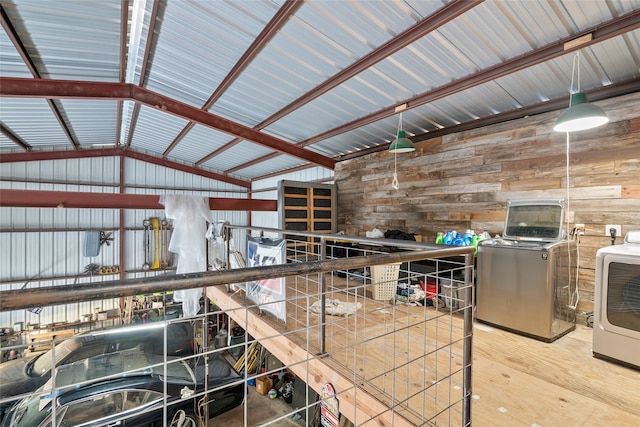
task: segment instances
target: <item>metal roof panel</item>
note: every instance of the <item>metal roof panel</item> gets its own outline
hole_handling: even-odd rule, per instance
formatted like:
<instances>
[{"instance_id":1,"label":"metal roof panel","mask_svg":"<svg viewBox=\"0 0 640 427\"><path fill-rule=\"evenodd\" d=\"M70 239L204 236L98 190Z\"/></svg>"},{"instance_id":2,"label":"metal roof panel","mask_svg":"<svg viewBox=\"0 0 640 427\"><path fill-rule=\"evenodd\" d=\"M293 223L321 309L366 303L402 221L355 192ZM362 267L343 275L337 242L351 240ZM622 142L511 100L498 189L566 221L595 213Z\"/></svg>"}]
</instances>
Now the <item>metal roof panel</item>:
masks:
<instances>
[{"instance_id":1,"label":"metal roof panel","mask_svg":"<svg viewBox=\"0 0 640 427\"><path fill-rule=\"evenodd\" d=\"M29 144L43 148L70 148L70 142L52 112L46 100L35 98L3 98L0 98L0 117L3 124Z\"/></svg>"},{"instance_id":2,"label":"metal roof panel","mask_svg":"<svg viewBox=\"0 0 640 427\"><path fill-rule=\"evenodd\" d=\"M20 55L5 32L0 32L0 75L8 77L13 77L28 78L33 76L25 64Z\"/></svg>"},{"instance_id":3,"label":"metal roof panel","mask_svg":"<svg viewBox=\"0 0 640 427\"><path fill-rule=\"evenodd\" d=\"M162 155L171 143L188 122L183 119L146 106L141 106L139 112L138 119L136 123L130 147L135 150L148 152L157 155Z\"/></svg>"},{"instance_id":4,"label":"metal roof panel","mask_svg":"<svg viewBox=\"0 0 640 427\"><path fill-rule=\"evenodd\" d=\"M117 144L117 136L115 132L117 125L117 101L103 100L78 100L68 99L66 100L60 100L64 111L72 127L73 134L77 137L79 145L85 148L92 145L113 144Z\"/></svg>"},{"instance_id":5,"label":"metal roof panel","mask_svg":"<svg viewBox=\"0 0 640 427\"><path fill-rule=\"evenodd\" d=\"M246 141L241 141L228 150L221 152L218 156L203 163L203 166L220 171L224 171L253 160L273 152L271 149ZM245 175L246 169L238 172L235 174L244 178L250 177L256 175Z\"/></svg>"},{"instance_id":6,"label":"metal roof panel","mask_svg":"<svg viewBox=\"0 0 640 427\"><path fill-rule=\"evenodd\" d=\"M159 40L153 52L154 65L149 71L148 88L194 106L202 107L211 94L259 33L277 9L273 3L265 1L247 3L237 2L168 2L164 11Z\"/></svg>"},{"instance_id":7,"label":"metal roof panel","mask_svg":"<svg viewBox=\"0 0 640 427\"><path fill-rule=\"evenodd\" d=\"M201 125L195 125L179 142L175 148L171 151L170 155L184 160L191 163L195 163L213 151L226 144L232 137L226 134ZM224 169L216 169L221 172Z\"/></svg>"},{"instance_id":8,"label":"metal roof panel","mask_svg":"<svg viewBox=\"0 0 640 427\"><path fill-rule=\"evenodd\" d=\"M40 74L43 78L85 80L118 81L119 76L120 16L121 3L107 0L87 2L80 0L50 1L39 1L17 0L12 3L2 2L9 16L21 18L11 20L34 61L40 65Z\"/></svg>"},{"instance_id":9,"label":"metal roof panel","mask_svg":"<svg viewBox=\"0 0 640 427\"><path fill-rule=\"evenodd\" d=\"M640 0L577 1L571 0L485 1L449 20L424 36L390 55L366 62L360 73L333 85L330 79L407 30L443 7L456 6L461 2L411 0L334 2L307 0L282 25L209 110L240 125L254 127L301 97L309 100L261 131L294 144L376 113L389 114L393 107L450 84L456 89L423 106L412 103L403 114L405 130L410 134L431 131L569 95L574 53L533 65L532 51L595 26L617 33L611 19L640 10ZM119 80L126 65L126 80L200 109L241 57L285 4L284 0L243 2L177 1L130 1L126 16L127 40L120 40L122 2L73 0L58 1L6 0L2 5L42 77L110 82ZM127 143L132 128L131 148L161 157L189 121L146 106L137 107L132 100L122 101L122 123L116 123L119 102L94 99L64 99L52 101L60 107L60 115L82 147L116 139L115 131L121 127L120 143ZM580 49L581 88L588 90L638 77L640 72L640 29ZM73 148L48 105L43 99L0 98L1 123L29 144L41 149ZM397 114L315 143L307 149L329 157L386 144L394 138L398 123ZM166 157L190 164L196 163L232 140L233 136L196 124ZM201 165L212 170L224 171L258 159L273 150L244 140ZM8 24L0 34L0 72L3 77L32 77L7 32ZM239 171L237 175L257 177L306 163L292 156L281 155ZM478 85L474 74L513 58L522 70ZM4 135L0 141L2 151L21 149ZM120 63L120 49L128 43L127 64ZM314 97L313 91L327 82L330 89ZM469 78L469 87L457 87L458 80ZM140 15L138 3L146 8Z\"/></svg>"},{"instance_id":10,"label":"metal roof panel","mask_svg":"<svg viewBox=\"0 0 640 427\"><path fill-rule=\"evenodd\" d=\"M304 161L294 157L286 155L279 155L267 161L259 163L237 171L237 174L244 176L248 179L252 179L266 175L275 172L282 172L295 167L306 164Z\"/></svg>"}]
</instances>

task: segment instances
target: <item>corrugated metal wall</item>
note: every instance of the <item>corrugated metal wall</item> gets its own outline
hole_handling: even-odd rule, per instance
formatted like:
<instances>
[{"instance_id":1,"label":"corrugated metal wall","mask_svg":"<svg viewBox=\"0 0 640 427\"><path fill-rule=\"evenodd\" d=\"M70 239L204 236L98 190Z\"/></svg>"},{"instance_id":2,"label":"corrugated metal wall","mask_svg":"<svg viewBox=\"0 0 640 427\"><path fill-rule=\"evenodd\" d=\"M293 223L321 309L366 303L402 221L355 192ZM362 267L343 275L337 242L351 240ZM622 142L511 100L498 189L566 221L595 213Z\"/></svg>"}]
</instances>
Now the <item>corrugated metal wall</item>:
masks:
<instances>
[{"instance_id":1,"label":"corrugated metal wall","mask_svg":"<svg viewBox=\"0 0 640 427\"><path fill-rule=\"evenodd\" d=\"M162 270L144 271L144 242L143 219L152 217L165 218L164 210L124 210L124 236L120 236L120 213L118 209L22 208L2 207L0 211L0 291L34 287L62 286L78 282L96 282L118 278L117 275L85 275L86 266L93 263L102 266L117 266L125 272L125 278L140 277L166 273ZM120 157L74 159L0 164L1 188L13 189L115 193L120 191ZM247 198L246 190L237 186L132 159L124 158L124 192L136 194L184 194L207 197ZM118 307L118 300L113 300L44 309L40 314L21 311L0 313L0 327L10 326L17 322L45 324L76 321L84 314L93 313L95 309L105 310ZM109 246L103 245L98 256L89 258L84 256L85 231L91 228L113 234ZM213 210L211 214L211 221L226 220L235 225L248 225L247 212ZM119 251L124 239L124 265L119 265Z\"/></svg>"}]
</instances>

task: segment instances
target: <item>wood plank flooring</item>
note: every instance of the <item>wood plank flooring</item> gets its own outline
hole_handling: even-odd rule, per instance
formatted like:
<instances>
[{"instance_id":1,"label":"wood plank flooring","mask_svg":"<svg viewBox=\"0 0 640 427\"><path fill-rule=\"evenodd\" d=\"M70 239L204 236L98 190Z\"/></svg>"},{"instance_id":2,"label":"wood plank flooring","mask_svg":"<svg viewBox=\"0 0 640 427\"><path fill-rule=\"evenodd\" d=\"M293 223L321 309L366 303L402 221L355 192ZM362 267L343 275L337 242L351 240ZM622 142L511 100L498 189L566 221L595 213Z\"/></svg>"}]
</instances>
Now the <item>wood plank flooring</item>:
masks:
<instances>
[{"instance_id":1,"label":"wood plank flooring","mask_svg":"<svg viewBox=\"0 0 640 427\"><path fill-rule=\"evenodd\" d=\"M480 427L525 426L533 427L614 426L640 426L640 371L607 361L594 358L591 353L592 329L582 326L550 344L476 322L474 326L472 424ZM408 330L407 340L415 333L424 336L440 333L438 323L428 322L425 330L415 325L425 316L425 308L406 306L403 310L405 317L396 317L396 325L388 324L389 306L366 299L363 317L337 318L330 316L327 345L345 349L344 344L362 339L364 334L375 333L376 328L395 328ZM324 361L336 372L347 378L353 377L353 368L357 376L370 376L377 369L384 371L389 353L375 350L376 343L372 341L364 345L373 347L372 351L336 352ZM316 339L307 335L302 340L293 332L304 326L317 331L317 316L310 315L302 304L296 303L288 311L286 339L312 353L317 352ZM390 381L381 376L379 385L376 379L368 384L383 391L367 390L382 402L389 400ZM440 357L447 357L457 367L461 366L460 349L457 345L451 355L434 353L435 363L442 367ZM445 414L426 425L460 425L460 417ZM404 374L400 372L397 380L413 386L412 382L429 381L427 377L417 376L409 370ZM442 323L451 322L457 329L462 330L462 316L454 314ZM396 394L395 400L411 393L396 382L392 388ZM458 388L462 374L455 374L451 383L442 386ZM274 322L264 315L261 320L271 327L283 327L282 322ZM312 286L303 290L298 287L297 292L313 296L314 290ZM433 366L420 360L416 369ZM415 355L401 354L405 360L413 360ZM394 343L385 342L377 348L387 348ZM376 309L374 304L380 304L383 309ZM402 342L402 351L408 347ZM440 374L431 370L436 377Z\"/></svg>"},{"instance_id":2,"label":"wood plank flooring","mask_svg":"<svg viewBox=\"0 0 640 427\"><path fill-rule=\"evenodd\" d=\"M546 343L478 323L474 327L473 392L472 419L475 426L594 426L640 426L640 371L591 357L592 329L580 325L572 332L552 343Z\"/></svg>"}]
</instances>

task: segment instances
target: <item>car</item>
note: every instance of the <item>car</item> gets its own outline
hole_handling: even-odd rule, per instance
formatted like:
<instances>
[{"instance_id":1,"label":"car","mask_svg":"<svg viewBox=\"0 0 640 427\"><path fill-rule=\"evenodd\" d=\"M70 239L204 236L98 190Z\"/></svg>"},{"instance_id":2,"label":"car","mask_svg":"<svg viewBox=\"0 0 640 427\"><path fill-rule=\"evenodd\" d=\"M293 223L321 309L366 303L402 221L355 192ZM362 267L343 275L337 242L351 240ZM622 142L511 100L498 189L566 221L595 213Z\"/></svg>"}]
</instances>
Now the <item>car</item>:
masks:
<instances>
[{"instance_id":1,"label":"car","mask_svg":"<svg viewBox=\"0 0 640 427\"><path fill-rule=\"evenodd\" d=\"M208 402L208 418L212 418L240 405L244 401L246 388L244 380L233 368L221 353L201 354L185 358L158 355L147 353L143 350L133 349L98 356L57 368L54 376L38 390L13 406L7 414L0 427L41 427L54 425L60 427L83 426L87 427L114 426L157 427L164 426L199 427L205 414L205 402Z\"/></svg>"},{"instance_id":2,"label":"car","mask_svg":"<svg viewBox=\"0 0 640 427\"><path fill-rule=\"evenodd\" d=\"M147 324L143 326L130 326L87 332L67 339L57 344L54 349L42 353L32 358L21 358L0 364L0 420L2 420L5 412L15 402L9 399L34 391L48 381L51 375L51 367L57 367L94 356L132 348L144 348L148 353L159 354L165 354L164 339L165 324L167 332L167 344L166 355L171 356L177 356L193 354L194 344L194 328L190 322L183 321L170 323L158 322Z\"/></svg>"}]
</instances>

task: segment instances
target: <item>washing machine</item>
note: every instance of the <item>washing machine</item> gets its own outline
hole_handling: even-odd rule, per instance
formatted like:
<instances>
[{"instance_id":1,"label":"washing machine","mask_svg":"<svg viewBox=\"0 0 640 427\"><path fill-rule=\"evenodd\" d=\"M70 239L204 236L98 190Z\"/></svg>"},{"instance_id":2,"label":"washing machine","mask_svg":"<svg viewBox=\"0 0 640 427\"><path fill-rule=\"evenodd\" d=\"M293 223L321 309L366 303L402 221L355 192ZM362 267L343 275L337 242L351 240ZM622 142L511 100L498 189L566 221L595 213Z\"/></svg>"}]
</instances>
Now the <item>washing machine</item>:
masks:
<instances>
[{"instance_id":1,"label":"washing machine","mask_svg":"<svg viewBox=\"0 0 640 427\"><path fill-rule=\"evenodd\" d=\"M564 199L531 199L508 201L504 231L501 238L482 240L478 245L476 291L476 319L482 322L547 342L553 341L575 329L575 308L577 249L577 241L566 239L562 226L564 215Z\"/></svg>"},{"instance_id":2,"label":"washing machine","mask_svg":"<svg viewBox=\"0 0 640 427\"><path fill-rule=\"evenodd\" d=\"M595 357L611 360L640 369L640 230L627 232L623 244L611 246L599 249L596 254L596 270L593 333L593 353Z\"/></svg>"}]
</instances>

